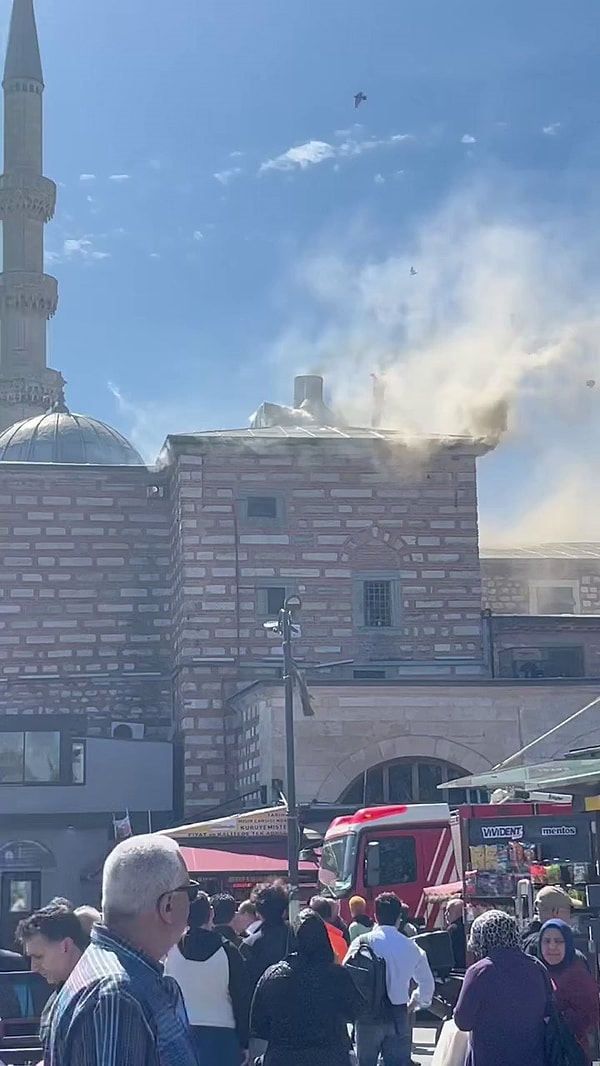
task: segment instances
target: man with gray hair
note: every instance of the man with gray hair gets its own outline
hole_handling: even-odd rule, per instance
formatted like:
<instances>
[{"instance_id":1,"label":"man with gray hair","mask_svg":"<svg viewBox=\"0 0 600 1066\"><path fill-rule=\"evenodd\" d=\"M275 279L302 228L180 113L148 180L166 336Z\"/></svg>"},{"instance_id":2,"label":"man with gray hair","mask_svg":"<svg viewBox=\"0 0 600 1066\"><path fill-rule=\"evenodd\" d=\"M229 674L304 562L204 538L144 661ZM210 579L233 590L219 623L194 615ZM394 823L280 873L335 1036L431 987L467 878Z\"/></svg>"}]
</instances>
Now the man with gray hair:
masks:
<instances>
[{"instance_id":1,"label":"man with gray hair","mask_svg":"<svg viewBox=\"0 0 600 1066\"><path fill-rule=\"evenodd\" d=\"M164 976L161 960L180 939L188 923L190 902L197 897L198 886L192 884L177 844L165 836L146 835L131 838L117 845L104 864L102 910L104 924L92 927L91 944L58 995L42 1035L45 1066L198 1066L180 990L173 980Z\"/></svg>"}]
</instances>

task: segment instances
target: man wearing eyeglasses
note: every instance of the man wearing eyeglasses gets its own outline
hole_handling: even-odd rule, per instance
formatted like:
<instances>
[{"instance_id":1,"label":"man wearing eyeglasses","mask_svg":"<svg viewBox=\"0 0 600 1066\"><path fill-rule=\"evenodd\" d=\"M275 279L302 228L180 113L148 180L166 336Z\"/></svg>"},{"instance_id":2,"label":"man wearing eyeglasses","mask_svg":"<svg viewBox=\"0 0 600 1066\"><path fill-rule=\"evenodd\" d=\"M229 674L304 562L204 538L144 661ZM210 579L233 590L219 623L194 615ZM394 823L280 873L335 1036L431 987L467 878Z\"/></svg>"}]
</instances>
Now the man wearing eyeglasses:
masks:
<instances>
[{"instance_id":1,"label":"man wearing eyeglasses","mask_svg":"<svg viewBox=\"0 0 600 1066\"><path fill-rule=\"evenodd\" d=\"M164 976L162 960L181 937L188 924L190 902L197 897L198 887L190 879L177 844L166 837L150 835L133 837L117 845L104 864L102 909L105 925L93 927L90 946L59 993L42 1035L45 1066L198 1066L182 997L176 982Z\"/></svg>"}]
</instances>

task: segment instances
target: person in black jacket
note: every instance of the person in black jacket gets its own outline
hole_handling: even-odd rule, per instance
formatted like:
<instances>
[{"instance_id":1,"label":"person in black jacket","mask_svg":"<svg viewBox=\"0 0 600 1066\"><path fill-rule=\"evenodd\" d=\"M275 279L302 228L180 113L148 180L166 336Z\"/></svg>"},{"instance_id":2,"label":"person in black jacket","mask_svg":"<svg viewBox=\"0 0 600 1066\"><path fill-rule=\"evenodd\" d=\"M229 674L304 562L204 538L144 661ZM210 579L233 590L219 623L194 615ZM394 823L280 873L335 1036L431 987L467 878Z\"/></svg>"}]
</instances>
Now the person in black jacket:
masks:
<instances>
[{"instance_id":1,"label":"person in black jacket","mask_svg":"<svg viewBox=\"0 0 600 1066\"><path fill-rule=\"evenodd\" d=\"M221 893L211 897L211 904L213 911L213 929L226 939L239 948L243 941L234 928L233 924L237 913L237 904L235 898L231 895L227 893Z\"/></svg>"},{"instance_id":2,"label":"person in black jacket","mask_svg":"<svg viewBox=\"0 0 600 1066\"><path fill-rule=\"evenodd\" d=\"M293 938L287 919L289 900L287 889L283 883L276 882L256 886L251 895L251 901L254 905L261 923L258 929L247 936L240 949L242 956L247 964L253 987L257 985L264 972L271 966L285 958L293 947ZM252 1031L250 1045L250 1062L265 1052L266 1044Z\"/></svg>"},{"instance_id":3,"label":"person in black jacket","mask_svg":"<svg viewBox=\"0 0 600 1066\"><path fill-rule=\"evenodd\" d=\"M454 960L455 969L460 970L466 970L467 965L466 954L466 934L464 920L464 905L461 899L455 899L448 902L445 909L445 919L447 931L450 935Z\"/></svg>"},{"instance_id":4,"label":"person in black jacket","mask_svg":"<svg viewBox=\"0 0 600 1066\"><path fill-rule=\"evenodd\" d=\"M247 936L240 948L243 957L247 964L249 973L254 987L268 967L285 958L291 948L291 933L287 920L287 914L289 902L288 892L282 883L272 883L257 886L253 891L251 899L255 906L261 923L257 931Z\"/></svg>"},{"instance_id":5,"label":"person in black jacket","mask_svg":"<svg viewBox=\"0 0 600 1066\"><path fill-rule=\"evenodd\" d=\"M336 964L325 924L317 913L308 909L301 912L294 926L297 951L267 970L257 985L251 1009L251 1029L268 1044L263 1060L263 1066L350 1066L350 1046L348 1025L354 1021L362 1003L362 999L348 971Z\"/></svg>"}]
</instances>

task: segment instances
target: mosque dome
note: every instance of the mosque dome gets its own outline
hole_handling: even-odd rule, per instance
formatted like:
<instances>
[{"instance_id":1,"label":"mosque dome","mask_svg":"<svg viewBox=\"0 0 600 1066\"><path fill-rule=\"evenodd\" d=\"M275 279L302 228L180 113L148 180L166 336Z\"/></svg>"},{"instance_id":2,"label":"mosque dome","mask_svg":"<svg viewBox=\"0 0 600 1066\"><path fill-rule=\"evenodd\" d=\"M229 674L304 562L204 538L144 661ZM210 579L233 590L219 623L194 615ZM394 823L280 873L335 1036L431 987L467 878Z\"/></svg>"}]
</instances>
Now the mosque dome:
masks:
<instances>
[{"instance_id":1,"label":"mosque dome","mask_svg":"<svg viewBox=\"0 0 600 1066\"><path fill-rule=\"evenodd\" d=\"M21 462L67 464L82 464L104 466L136 466L145 465L143 459L131 444L116 430L102 422L87 416L71 413L63 403L58 403L46 413L26 419L13 425L0 434L0 462Z\"/></svg>"}]
</instances>

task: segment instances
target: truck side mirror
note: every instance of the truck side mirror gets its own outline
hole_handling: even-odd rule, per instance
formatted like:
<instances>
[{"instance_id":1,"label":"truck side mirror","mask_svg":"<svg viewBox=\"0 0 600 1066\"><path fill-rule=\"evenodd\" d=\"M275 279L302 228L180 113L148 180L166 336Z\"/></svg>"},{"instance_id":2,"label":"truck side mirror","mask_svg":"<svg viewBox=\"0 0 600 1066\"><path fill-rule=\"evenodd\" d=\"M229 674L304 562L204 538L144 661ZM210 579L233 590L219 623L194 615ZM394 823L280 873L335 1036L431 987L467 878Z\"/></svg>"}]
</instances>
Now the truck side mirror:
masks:
<instances>
[{"instance_id":1,"label":"truck side mirror","mask_svg":"<svg viewBox=\"0 0 600 1066\"><path fill-rule=\"evenodd\" d=\"M380 845L378 841L372 841L367 843L365 855L365 883L367 887L377 887L380 883Z\"/></svg>"},{"instance_id":2,"label":"truck side mirror","mask_svg":"<svg viewBox=\"0 0 600 1066\"><path fill-rule=\"evenodd\" d=\"M298 858L299 858L299 861L304 862L312 863L317 866L319 866L319 858L313 848L309 847L300 850Z\"/></svg>"}]
</instances>

